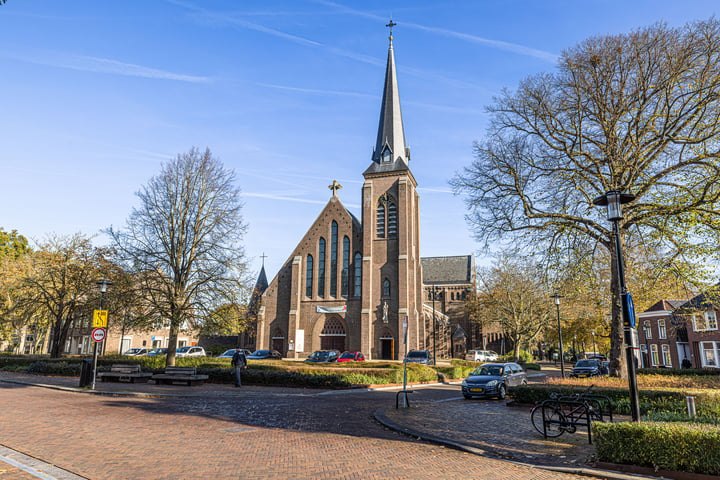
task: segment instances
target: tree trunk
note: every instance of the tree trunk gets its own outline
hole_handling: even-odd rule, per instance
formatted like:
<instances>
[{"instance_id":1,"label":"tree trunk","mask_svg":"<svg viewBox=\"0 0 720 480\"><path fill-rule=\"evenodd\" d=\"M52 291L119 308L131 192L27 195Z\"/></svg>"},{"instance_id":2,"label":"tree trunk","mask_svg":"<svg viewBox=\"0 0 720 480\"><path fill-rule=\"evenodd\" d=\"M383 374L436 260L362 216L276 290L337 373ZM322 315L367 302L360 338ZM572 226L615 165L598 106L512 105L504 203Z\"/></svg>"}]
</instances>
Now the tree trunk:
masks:
<instances>
[{"instance_id":1,"label":"tree trunk","mask_svg":"<svg viewBox=\"0 0 720 480\"><path fill-rule=\"evenodd\" d=\"M176 318L171 320L169 336L167 353L166 366L168 367L175 366L176 351L178 334L179 332L180 320Z\"/></svg>"}]
</instances>

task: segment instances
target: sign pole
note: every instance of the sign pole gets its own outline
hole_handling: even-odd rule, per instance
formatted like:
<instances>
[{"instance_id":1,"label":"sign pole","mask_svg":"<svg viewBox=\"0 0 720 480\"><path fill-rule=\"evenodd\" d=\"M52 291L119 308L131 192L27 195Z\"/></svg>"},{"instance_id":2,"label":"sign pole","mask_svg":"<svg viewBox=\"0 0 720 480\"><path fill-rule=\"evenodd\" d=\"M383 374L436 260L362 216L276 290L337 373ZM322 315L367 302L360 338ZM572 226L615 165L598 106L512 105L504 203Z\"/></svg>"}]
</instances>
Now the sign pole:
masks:
<instances>
[{"instance_id":1,"label":"sign pole","mask_svg":"<svg viewBox=\"0 0 720 480\"><path fill-rule=\"evenodd\" d=\"M408 361L404 361L403 382L403 392L405 392L403 395L403 401L402 406L405 407L407 406L407 394L406 390L407 380L407 362ZM408 316L405 316L403 322L404 339L405 353L405 360L406 360L408 351Z\"/></svg>"}]
</instances>

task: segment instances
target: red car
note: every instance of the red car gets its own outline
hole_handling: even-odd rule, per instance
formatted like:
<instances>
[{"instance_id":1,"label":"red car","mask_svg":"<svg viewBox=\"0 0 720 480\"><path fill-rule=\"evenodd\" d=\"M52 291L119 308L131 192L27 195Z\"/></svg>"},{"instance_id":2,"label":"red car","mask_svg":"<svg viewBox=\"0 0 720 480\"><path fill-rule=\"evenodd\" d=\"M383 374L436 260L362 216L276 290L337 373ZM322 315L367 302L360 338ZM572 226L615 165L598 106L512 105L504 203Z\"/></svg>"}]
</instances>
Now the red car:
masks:
<instances>
[{"instance_id":1,"label":"red car","mask_svg":"<svg viewBox=\"0 0 720 480\"><path fill-rule=\"evenodd\" d=\"M337 362L358 361L365 361L364 355L360 352L352 352L346 351L341 354L337 360Z\"/></svg>"}]
</instances>

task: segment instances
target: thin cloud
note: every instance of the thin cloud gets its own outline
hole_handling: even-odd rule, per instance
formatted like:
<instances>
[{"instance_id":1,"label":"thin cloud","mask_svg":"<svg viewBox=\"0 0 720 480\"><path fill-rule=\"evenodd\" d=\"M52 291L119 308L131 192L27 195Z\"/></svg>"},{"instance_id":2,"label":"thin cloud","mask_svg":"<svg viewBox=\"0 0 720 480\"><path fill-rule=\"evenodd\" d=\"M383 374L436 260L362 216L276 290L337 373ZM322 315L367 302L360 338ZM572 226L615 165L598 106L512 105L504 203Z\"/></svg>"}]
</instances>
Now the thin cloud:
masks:
<instances>
[{"instance_id":1,"label":"thin cloud","mask_svg":"<svg viewBox=\"0 0 720 480\"><path fill-rule=\"evenodd\" d=\"M207 83L211 81L209 77L185 75L135 64L121 62L113 59L53 52L47 52L46 54L2 55L8 58L41 65L89 72L113 74L134 77L179 81L193 83Z\"/></svg>"},{"instance_id":2,"label":"thin cloud","mask_svg":"<svg viewBox=\"0 0 720 480\"><path fill-rule=\"evenodd\" d=\"M296 203L304 203L324 205L329 201L325 200L317 200L279 195L270 194L262 193L251 193L245 192L241 194L242 196L260 198L281 201ZM343 203L346 207L359 208L359 205L353 204L347 204Z\"/></svg>"},{"instance_id":3,"label":"thin cloud","mask_svg":"<svg viewBox=\"0 0 720 480\"><path fill-rule=\"evenodd\" d=\"M282 90L321 95L331 95L366 98L376 98L376 95L365 94L363 93L350 92L326 90L314 89L286 86L274 84L258 83L258 86Z\"/></svg>"},{"instance_id":4,"label":"thin cloud","mask_svg":"<svg viewBox=\"0 0 720 480\"><path fill-rule=\"evenodd\" d=\"M489 39L464 33L441 28L433 27L407 22L403 22L402 26L451 37L475 43L486 45L492 48L498 49L536 58L553 63L557 62L559 57L557 54L521 45L503 41ZM386 21L387 19L383 17L354 9L332 2L324 0L313 0L315 3L335 8L341 12L353 15L378 21Z\"/></svg>"}]
</instances>

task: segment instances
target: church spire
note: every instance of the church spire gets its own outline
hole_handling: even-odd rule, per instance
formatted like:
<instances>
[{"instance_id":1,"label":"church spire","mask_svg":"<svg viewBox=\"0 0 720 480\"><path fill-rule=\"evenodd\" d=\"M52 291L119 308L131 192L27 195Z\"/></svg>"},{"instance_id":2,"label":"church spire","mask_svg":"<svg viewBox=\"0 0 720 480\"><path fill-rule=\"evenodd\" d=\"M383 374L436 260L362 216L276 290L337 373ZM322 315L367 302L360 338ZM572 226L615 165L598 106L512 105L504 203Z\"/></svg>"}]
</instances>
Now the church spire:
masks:
<instances>
[{"instance_id":1,"label":"church spire","mask_svg":"<svg viewBox=\"0 0 720 480\"><path fill-rule=\"evenodd\" d=\"M397 25L391 20L386 26L390 28L389 45L386 71L377 138L372 158L373 162L369 170L377 170L388 171L408 169L408 163L410 159L409 150L406 146L397 80L393 46L392 26Z\"/></svg>"}]
</instances>

